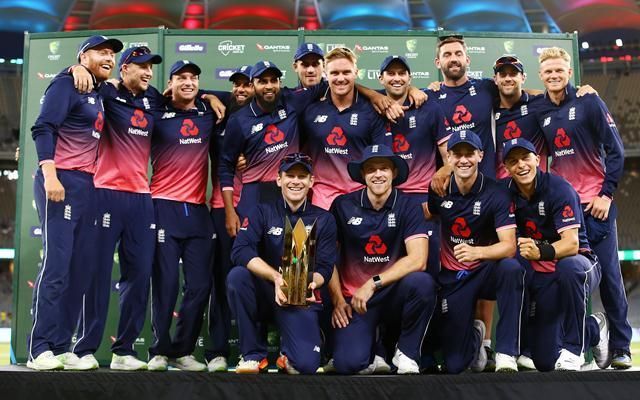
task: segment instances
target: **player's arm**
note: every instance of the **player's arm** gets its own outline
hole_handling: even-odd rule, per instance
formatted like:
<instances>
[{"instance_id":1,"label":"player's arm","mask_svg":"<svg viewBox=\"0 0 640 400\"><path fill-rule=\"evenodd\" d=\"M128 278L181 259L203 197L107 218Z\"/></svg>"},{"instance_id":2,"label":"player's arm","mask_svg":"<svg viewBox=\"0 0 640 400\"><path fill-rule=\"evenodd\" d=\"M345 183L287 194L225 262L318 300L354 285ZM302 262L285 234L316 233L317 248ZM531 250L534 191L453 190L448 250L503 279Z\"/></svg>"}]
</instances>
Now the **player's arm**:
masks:
<instances>
[{"instance_id":1,"label":"player's arm","mask_svg":"<svg viewBox=\"0 0 640 400\"><path fill-rule=\"evenodd\" d=\"M315 224L320 224L318 232L316 245L315 270L313 279L316 283L314 288L320 288L326 282L330 282L336 260L337 249L336 245L337 239L337 230L334 217L327 213L325 216L318 219Z\"/></svg>"},{"instance_id":2,"label":"player's arm","mask_svg":"<svg viewBox=\"0 0 640 400\"><path fill-rule=\"evenodd\" d=\"M240 221L233 204L234 179L236 168L236 162L244 145L244 140L240 126L236 119L232 116L227 122L226 131L224 138L219 160L218 172L225 212L225 226L229 235L235 237L240 227Z\"/></svg>"},{"instance_id":3,"label":"player's arm","mask_svg":"<svg viewBox=\"0 0 640 400\"><path fill-rule=\"evenodd\" d=\"M397 120L404 116L404 111L408 109L408 107L400 105L394 101L388 96L377 91L364 86L360 84L356 84L356 90L362 95L367 98L372 105L374 109L378 114L383 115L393 123L397 123Z\"/></svg>"},{"instance_id":4,"label":"player's arm","mask_svg":"<svg viewBox=\"0 0 640 400\"><path fill-rule=\"evenodd\" d=\"M229 92L219 91L199 90L198 95L202 100L208 103L218 118L216 124L222 122L225 116L226 108L225 104L229 103L230 96L231 96Z\"/></svg>"},{"instance_id":5,"label":"player's arm","mask_svg":"<svg viewBox=\"0 0 640 400\"><path fill-rule=\"evenodd\" d=\"M281 94L288 100L288 104L294 108L299 113L303 113L306 108L313 103L326 95L328 88L328 83L324 80L322 80L318 83L306 88L291 89L286 87L282 89Z\"/></svg>"},{"instance_id":6,"label":"player's arm","mask_svg":"<svg viewBox=\"0 0 640 400\"><path fill-rule=\"evenodd\" d=\"M340 279L338 270L335 266L328 286L331 299L333 305L333 309L331 321L334 328L343 328L348 325L353 316L353 313L351 305L347 303L342 293Z\"/></svg>"},{"instance_id":7,"label":"player's arm","mask_svg":"<svg viewBox=\"0 0 640 400\"><path fill-rule=\"evenodd\" d=\"M550 244L537 244L532 238L519 238L518 243L519 251L521 256L528 260L542 260L544 261L557 260L578 254L579 244L578 227L560 231L560 239Z\"/></svg>"},{"instance_id":8,"label":"player's arm","mask_svg":"<svg viewBox=\"0 0 640 400\"><path fill-rule=\"evenodd\" d=\"M74 86L79 93L88 93L92 91L96 85L96 81L95 77L87 68L80 64L76 64L68 68L67 72L72 74L74 82Z\"/></svg>"},{"instance_id":9,"label":"player's arm","mask_svg":"<svg viewBox=\"0 0 640 400\"><path fill-rule=\"evenodd\" d=\"M497 230L498 242L492 245L486 246L472 246L465 243L459 244L454 247L454 255L459 262L472 262L490 260L499 260L505 258L514 257L516 253L516 233L515 228L508 228L510 229Z\"/></svg>"}]
</instances>

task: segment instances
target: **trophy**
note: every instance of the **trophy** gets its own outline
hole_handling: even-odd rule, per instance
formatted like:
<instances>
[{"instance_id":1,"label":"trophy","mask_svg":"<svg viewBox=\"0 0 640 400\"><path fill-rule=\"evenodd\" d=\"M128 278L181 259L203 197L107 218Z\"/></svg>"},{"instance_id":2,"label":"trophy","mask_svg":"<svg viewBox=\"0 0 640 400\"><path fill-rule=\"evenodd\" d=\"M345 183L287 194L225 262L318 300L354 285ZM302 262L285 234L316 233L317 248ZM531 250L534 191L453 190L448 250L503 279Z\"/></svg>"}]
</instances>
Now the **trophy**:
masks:
<instances>
[{"instance_id":1,"label":"trophy","mask_svg":"<svg viewBox=\"0 0 640 400\"><path fill-rule=\"evenodd\" d=\"M282 289L288 300L288 304L294 306L307 306L306 298L310 295L308 287L312 279L315 264L316 242L316 221L314 221L308 234L304 223L300 217L293 228L289 219L285 216L284 245L282 260L281 273L285 284Z\"/></svg>"}]
</instances>

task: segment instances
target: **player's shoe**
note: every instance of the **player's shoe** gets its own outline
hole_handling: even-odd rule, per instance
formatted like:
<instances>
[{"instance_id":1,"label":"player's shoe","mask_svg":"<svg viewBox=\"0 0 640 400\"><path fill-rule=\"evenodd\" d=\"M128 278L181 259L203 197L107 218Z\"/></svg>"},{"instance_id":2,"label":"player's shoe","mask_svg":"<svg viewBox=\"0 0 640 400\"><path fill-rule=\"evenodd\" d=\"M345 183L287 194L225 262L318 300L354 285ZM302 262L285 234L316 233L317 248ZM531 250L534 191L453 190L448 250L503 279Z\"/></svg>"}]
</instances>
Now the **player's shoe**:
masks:
<instances>
[{"instance_id":1,"label":"player's shoe","mask_svg":"<svg viewBox=\"0 0 640 400\"><path fill-rule=\"evenodd\" d=\"M147 363L147 367L149 371L166 371L168 368L168 357L166 356L160 355L156 355Z\"/></svg>"},{"instance_id":2,"label":"player's shoe","mask_svg":"<svg viewBox=\"0 0 640 400\"><path fill-rule=\"evenodd\" d=\"M373 374L389 374L391 371L391 367L382 356L376 355L375 354L374 359L372 364L373 366Z\"/></svg>"},{"instance_id":3,"label":"player's shoe","mask_svg":"<svg viewBox=\"0 0 640 400\"><path fill-rule=\"evenodd\" d=\"M630 352L626 350L617 349L613 351L613 355L611 364L612 368L619 370L628 369L632 367L632 361Z\"/></svg>"},{"instance_id":4,"label":"player's shoe","mask_svg":"<svg viewBox=\"0 0 640 400\"><path fill-rule=\"evenodd\" d=\"M187 355L169 360L169 365L175 368L179 369L183 371L194 372L199 372L207 370L207 365L198 361L193 355Z\"/></svg>"},{"instance_id":5,"label":"player's shoe","mask_svg":"<svg viewBox=\"0 0 640 400\"><path fill-rule=\"evenodd\" d=\"M605 369L612 363L612 355L609 346L609 335L608 320L605 314L601 312L598 312L591 315L598 323L599 329L599 341L597 345L592 348L593 356L599 368Z\"/></svg>"},{"instance_id":6,"label":"player's shoe","mask_svg":"<svg viewBox=\"0 0 640 400\"><path fill-rule=\"evenodd\" d=\"M31 369L42 371L59 370L64 369L64 364L54 355L52 351L48 350L40 354L36 358L32 360L28 360L26 366Z\"/></svg>"},{"instance_id":7,"label":"player's shoe","mask_svg":"<svg viewBox=\"0 0 640 400\"><path fill-rule=\"evenodd\" d=\"M99 366L95 357L91 354L86 355L81 358L72 352L66 352L55 357L64 365L64 370L68 370L85 371L90 370L97 369Z\"/></svg>"},{"instance_id":8,"label":"player's shoe","mask_svg":"<svg viewBox=\"0 0 640 400\"><path fill-rule=\"evenodd\" d=\"M278 367L279 372L281 372L292 375L298 375L301 373L293 367L289 361L287 356L282 354L280 354L276 361L277 369Z\"/></svg>"},{"instance_id":9,"label":"player's shoe","mask_svg":"<svg viewBox=\"0 0 640 400\"><path fill-rule=\"evenodd\" d=\"M236 367L235 373L240 374L257 374L261 372L266 372L268 367L268 361L266 357L259 361L257 360L245 360L241 357Z\"/></svg>"},{"instance_id":10,"label":"player's shoe","mask_svg":"<svg viewBox=\"0 0 640 400\"><path fill-rule=\"evenodd\" d=\"M559 356L555 364L555 371L580 371L582 366L585 362L584 355L577 355L565 349L561 349Z\"/></svg>"},{"instance_id":11,"label":"player's shoe","mask_svg":"<svg viewBox=\"0 0 640 400\"><path fill-rule=\"evenodd\" d=\"M419 374L420 372L419 367L416 361L410 358L403 353L400 349L396 349L392 362L397 368L397 374Z\"/></svg>"},{"instance_id":12,"label":"player's shoe","mask_svg":"<svg viewBox=\"0 0 640 400\"><path fill-rule=\"evenodd\" d=\"M511 356L506 354L497 352L495 355L495 372L518 372L518 366L517 361L515 356Z\"/></svg>"},{"instance_id":13,"label":"player's shoe","mask_svg":"<svg viewBox=\"0 0 640 400\"><path fill-rule=\"evenodd\" d=\"M334 359L332 358L328 360L326 364L322 366L322 372L325 374L333 374L337 373L337 371L334 364Z\"/></svg>"},{"instance_id":14,"label":"player's shoe","mask_svg":"<svg viewBox=\"0 0 640 400\"><path fill-rule=\"evenodd\" d=\"M531 358L525 355L520 355L517 359L518 370L521 371L531 371L536 370L535 364Z\"/></svg>"},{"instance_id":15,"label":"player's shoe","mask_svg":"<svg viewBox=\"0 0 640 400\"><path fill-rule=\"evenodd\" d=\"M482 342L484 338L486 332L486 328L484 322L480 320L474 320L473 324L474 334L478 336L479 343L477 352L472 362L471 363L470 367L473 372L481 372L485 369L487 362L487 354Z\"/></svg>"},{"instance_id":16,"label":"player's shoe","mask_svg":"<svg viewBox=\"0 0 640 400\"><path fill-rule=\"evenodd\" d=\"M228 366L227 359L223 356L217 356L209 361L207 365L207 368L209 372L227 372Z\"/></svg>"},{"instance_id":17,"label":"player's shoe","mask_svg":"<svg viewBox=\"0 0 640 400\"><path fill-rule=\"evenodd\" d=\"M134 371L147 370L148 368L147 363L138 359L132 355L128 355L120 356L122 355L113 354L111 363L110 364L110 369L114 370L129 371Z\"/></svg>"},{"instance_id":18,"label":"player's shoe","mask_svg":"<svg viewBox=\"0 0 640 400\"><path fill-rule=\"evenodd\" d=\"M485 351L487 355L487 362L483 372L494 372L496 369L496 354L491 347L487 346L484 346Z\"/></svg>"}]
</instances>

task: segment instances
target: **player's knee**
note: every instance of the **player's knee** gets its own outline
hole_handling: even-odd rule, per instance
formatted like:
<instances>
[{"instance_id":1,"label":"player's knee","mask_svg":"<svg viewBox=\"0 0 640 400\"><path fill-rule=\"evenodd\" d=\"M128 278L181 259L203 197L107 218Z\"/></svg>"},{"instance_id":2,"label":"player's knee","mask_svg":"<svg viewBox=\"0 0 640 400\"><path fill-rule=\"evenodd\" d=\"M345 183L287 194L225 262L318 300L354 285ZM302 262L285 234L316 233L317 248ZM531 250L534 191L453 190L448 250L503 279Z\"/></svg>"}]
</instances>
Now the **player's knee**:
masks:
<instances>
[{"instance_id":1,"label":"player's knee","mask_svg":"<svg viewBox=\"0 0 640 400\"><path fill-rule=\"evenodd\" d=\"M507 275L519 275L525 273L525 269L523 265L514 258L505 258L498 261L498 266L500 274Z\"/></svg>"},{"instance_id":2,"label":"player's knee","mask_svg":"<svg viewBox=\"0 0 640 400\"><path fill-rule=\"evenodd\" d=\"M334 365L336 369L339 374L346 374L348 375L355 374L369 366L370 360L370 354L357 354L354 352L346 352L345 351L338 353L334 353Z\"/></svg>"},{"instance_id":3,"label":"player's knee","mask_svg":"<svg viewBox=\"0 0 640 400\"><path fill-rule=\"evenodd\" d=\"M435 281L431 275L424 272L413 272L404 277L401 284L404 291L405 289L408 293L412 293L418 295L423 298L428 299L430 295L435 295L436 286Z\"/></svg>"},{"instance_id":4,"label":"player's knee","mask_svg":"<svg viewBox=\"0 0 640 400\"><path fill-rule=\"evenodd\" d=\"M228 293L234 292L243 286L247 282L251 279L251 272L246 268L241 267L237 267L232 269L229 273L227 277L227 287Z\"/></svg>"},{"instance_id":5,"label":"player's knee","mask_svg":"<svg viewBox=\"0 0 640 400\"><path fill-rule=\"evenodd\" d=\"M290 361L293 366L299 373L304 374L315 374L318 369L320 365L320 353L316 352L312 352L314 353L303 356L298 355L290 360Z\"/></svg>"},{"instance_id":6,"label":"player's knee","mask_svg":"<svg viewBox=\"0 0 640 400\"><path fill-rule=\"evenodd\" d=\"M458 374L464 371L468 368L469 364L468 359L461 354L446 355L444 362L447 373L452 374Z\"/></svg>"}]
</instances>

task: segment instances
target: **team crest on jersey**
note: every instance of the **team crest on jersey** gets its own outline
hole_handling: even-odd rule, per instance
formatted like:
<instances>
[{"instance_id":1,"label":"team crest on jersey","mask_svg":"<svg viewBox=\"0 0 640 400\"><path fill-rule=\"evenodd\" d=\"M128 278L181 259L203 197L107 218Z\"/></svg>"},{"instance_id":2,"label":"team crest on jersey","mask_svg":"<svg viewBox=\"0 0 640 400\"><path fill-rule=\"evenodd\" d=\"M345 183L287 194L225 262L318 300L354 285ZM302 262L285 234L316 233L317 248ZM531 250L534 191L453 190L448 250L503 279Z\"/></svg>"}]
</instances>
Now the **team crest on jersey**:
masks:
<instances>
[{"instance_id":1,"label":"team crest on jersey","mask_svg":"<svg viewBox=\"0 0 640 400\"><path fill-rule=\"evenodd\" d=\"M521 113L521 116L525 116L528 115L528 108L526 104L525 104L523 105L522 105L520 109Z\"/></svg>"},{"instance_id":2,"label":"team crest on jersey","mask_svg":"<svg viewBox=\"0 0 640 400\"><path fill-rule=\"evenodd\" d=\"M479 216L481 213L481 201L476 201L473 206L473 215Z\"/></svg>"},{"instance_id":3,"label":"team crest on jersey","mask_svg":"<svg viewBox=\"0 0 640 400\"><path fill-rule=\"evenodd\" d=\"M287 114L285 109L281 109L278 111L278 115L281 120L282 120L287 118Z\"/></svg>"},{"instance_id":4,"label":"team crest on jersey","mask_svg":"<svg viewBox=\"0 0 640 400\"><path fill-rule=\"evenodd\" d=\"M251 134L254 134L263 130L264 126L263 123L259 123L257 124L252 126L251 130Z\"/></svg>"},{"instance_id":5,"label":"team crest on jersey","mask_svg":"<svg viewBox=\"0 0 640 400\"><path fill-rule=\"evenodd\" d=\"M65 205L64 209L63 218L67 220L71 220L71 205Z\"/></svg>"},{"instance_id":6,"label":"team crest on jersey","mask_svg":"<svg viewBox=\"0 0 640 400\"><path fill-rule=\"evenodd\" d=\"M541 216L546 216L545 208L545 204L544 201L540 201L538 204L538 214Z\"/></svg>"},{"instance_id":7,"label":"team crest on jersey","mask_svg":"<svg viewBox=\"0 0 640 400\"><path fill-rule=\"evenodd\" d=\"M323 123L327 121L328 117L328 115L317 115L314 120L313 122L316 123Z\"/></svg>"},{"instance_id":8,"label":"team crest on jersey","mask_svg":"<svg viewBox=\"0 0 640 400\"><path fill-rule=\"evenodd\" d=\"M549 125L551 121L551 117L547 117L544 119L543 126L544 127L545 127Z\"/></svg>"},{"instance_id":9,"label":"team crest on jersey","mask_svg":"<svg viewBox=\"0 0 640 400\"><path fill-rule=\"evenodd\" d=\"M143 100L143 105L145 109L149 110L151 108L150 105L148 98L144 97Z\"/></svg>"},{"instance_id":10,"label":"team crest on jersey","mask_svg":"<svg viewBox=\"0 0 640 400\"><path fill-rule=\"evenodd\" d=\"M110 213L105 213L103 214L102 223L102 227L105 228L110 228L110 220L111 216Z\"/></svg>"},{"instance_id":11,"label":"team crest on jersey","mask_svg":"<svg viewBox=\"0 0 640 400\"><path fill-rule=\"evenodd\" d=\"M388 227L393 228L391 227L396 227L396 222L395 213L389 213L388 216L387 221Z\"/></svg>"},{"instance_id":12,"label":"team crest on jersey","mask_svg":"<svg viewBox=\"0 0 640 400\"><path fill-rule=\"evenodd\" d=\"M410 130L411 129L416 128L416 118L415 116L411 116L408 121Z\"/></svg>"},{"instance_id":13,"label":"team crest on jersey","mask_svg":"<svg viewBox=\"0 0 640 400\"><path fill-rule=\"evenodd\" d=\"M571 120L575 120L576 116L576 111L575 107L571 107L569 110L568 119Z\"/></svg>"},{"instance_id":14,"label":"team crest on jersey","mask_svg":"<svg viewBox=\"0 0 640 400\"><path fill-rule=\"evenodd\" d=\"M476 86L472 86L469 88L469 92L470 96L476 96L477 94L475 87Z\"/></svg>"},{"instance_id":15,"label":"team crest on jersey","mask_svg":"<svg viewBox=\"0 0 640 400\"><path fill-rule=\"evenodd\" d=\"M165 243L165 230L163 229L158 229L157 234L157 242L160 243Z\"/></svg>"},{"instance_id":16,"label":"team crest on jersey","mask_svg":"<svg viewBox=\"0 0 640 400\"><path fill-rule=\"evenodd\" d=\"M350 125L353 126L357 126L358 124L358 114L356 113L352 113L350 119Z\"/></svg>"}]
</instances>

